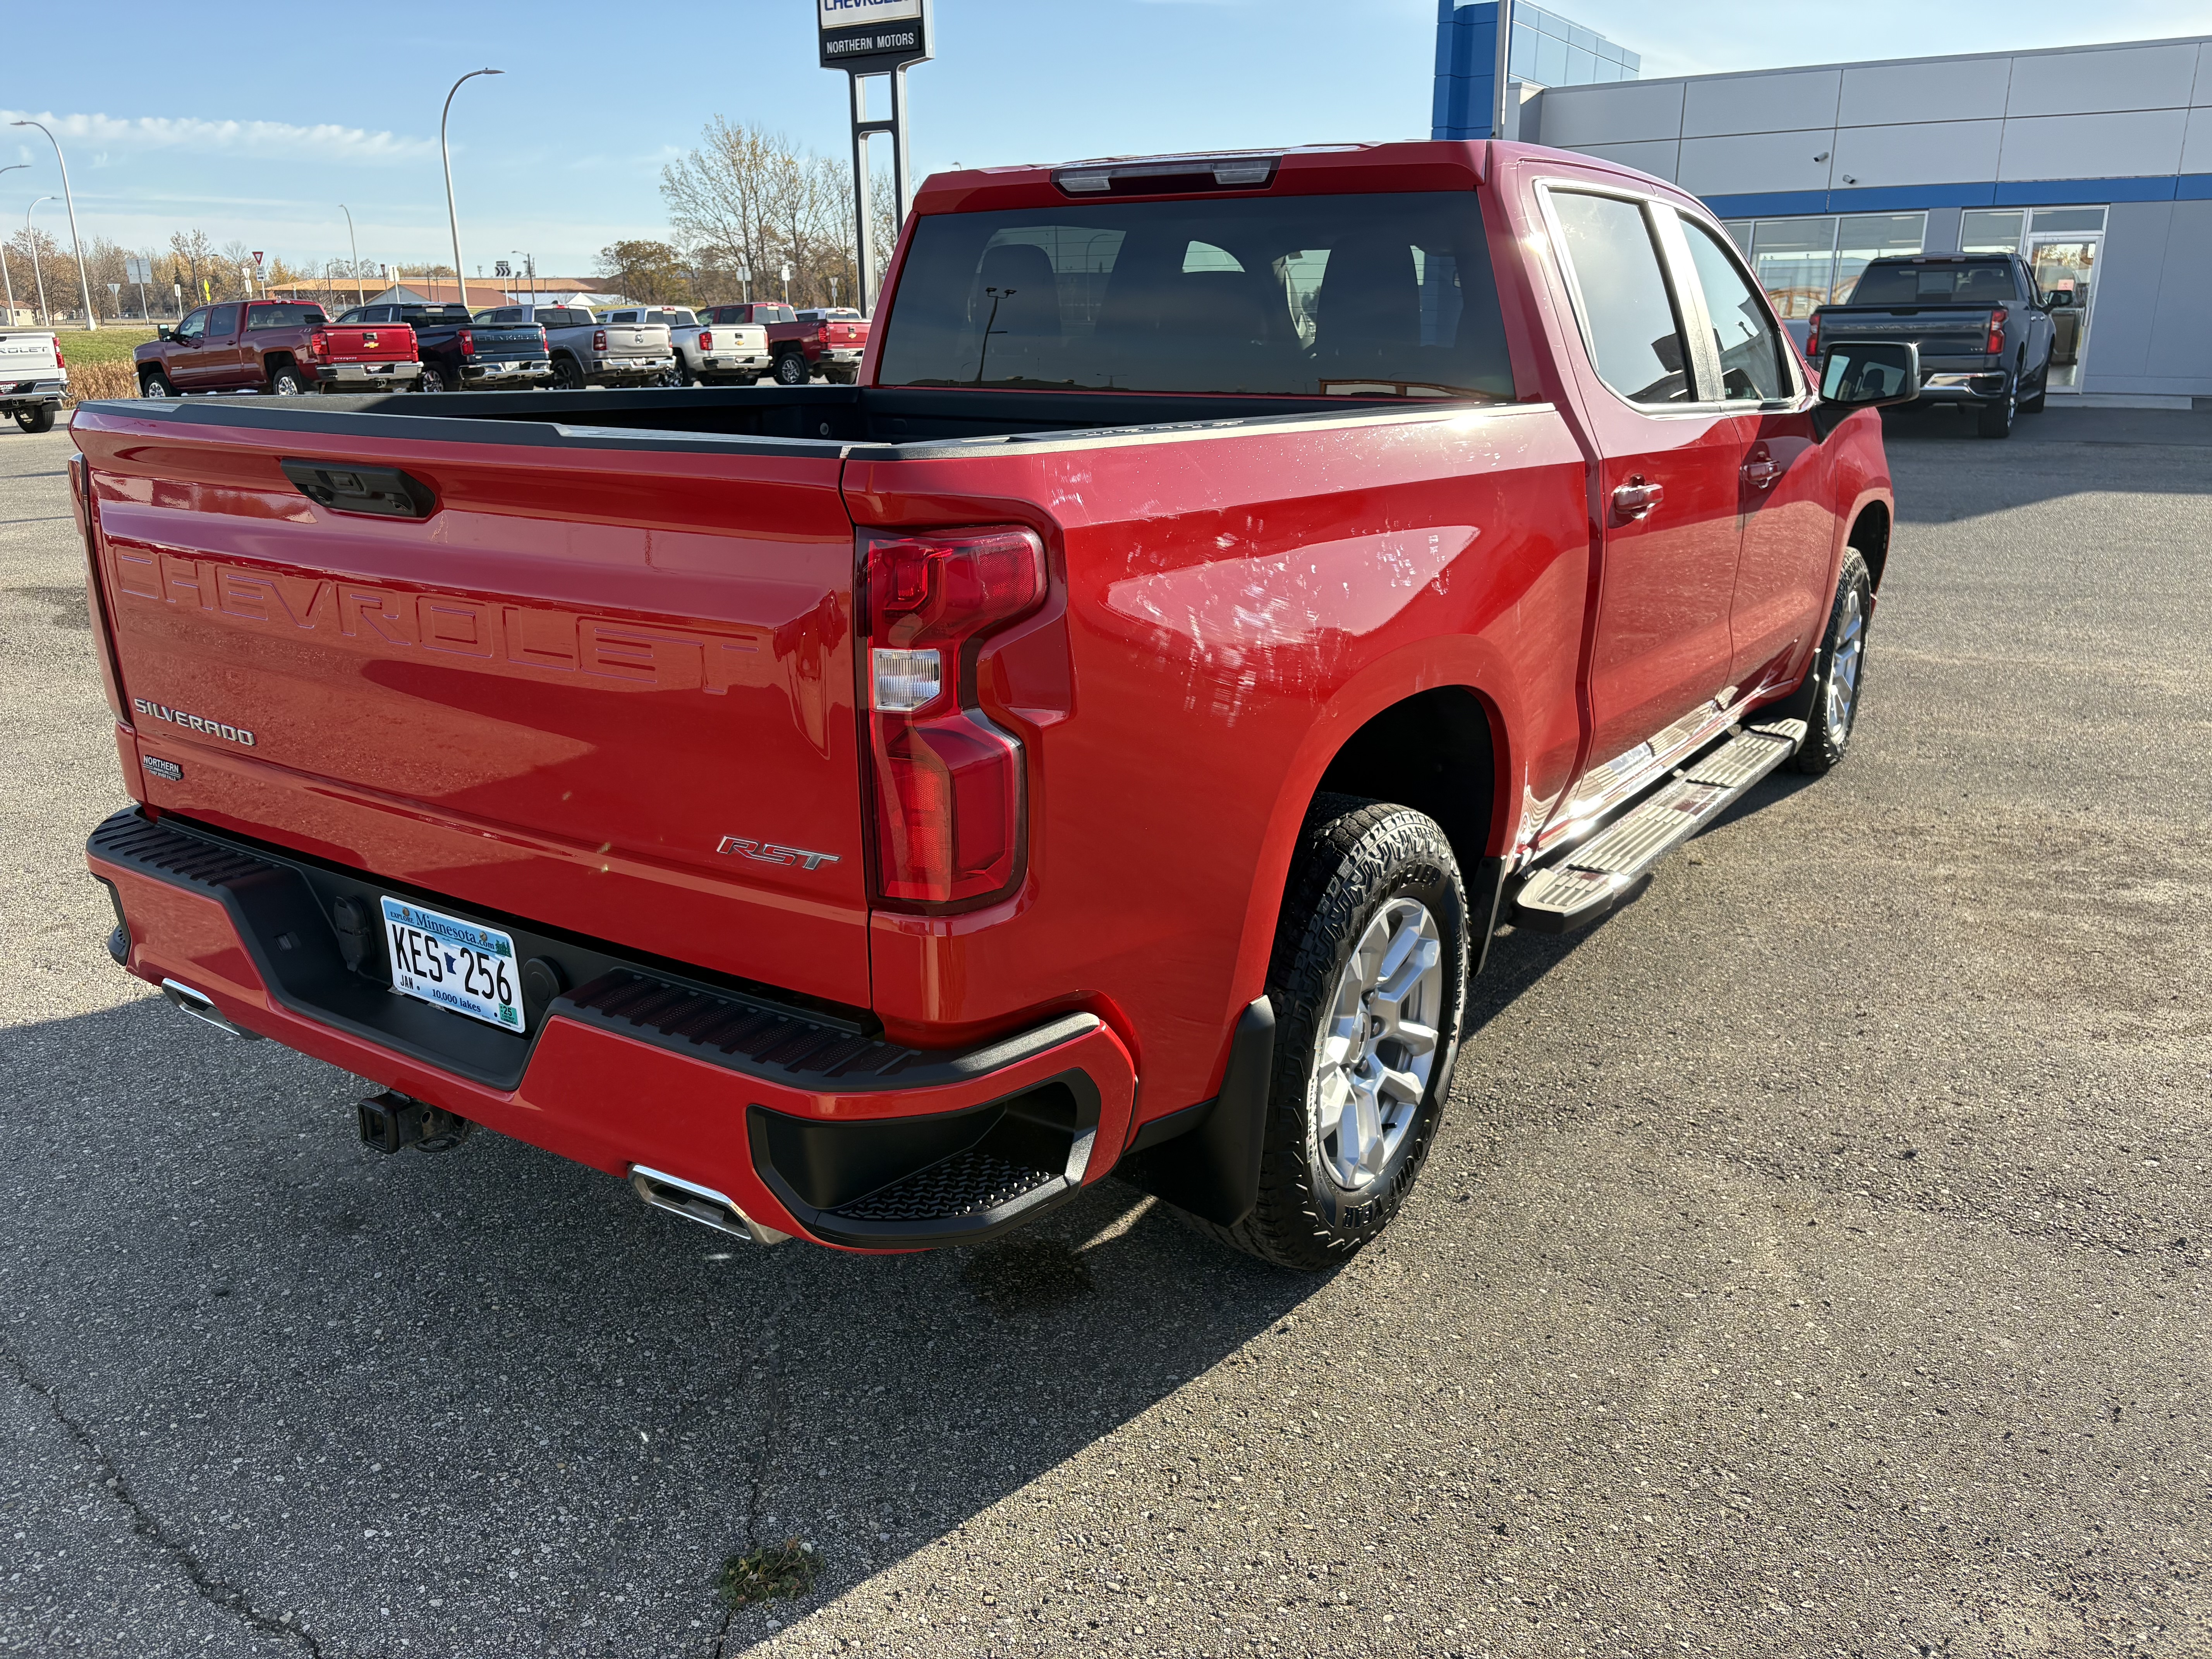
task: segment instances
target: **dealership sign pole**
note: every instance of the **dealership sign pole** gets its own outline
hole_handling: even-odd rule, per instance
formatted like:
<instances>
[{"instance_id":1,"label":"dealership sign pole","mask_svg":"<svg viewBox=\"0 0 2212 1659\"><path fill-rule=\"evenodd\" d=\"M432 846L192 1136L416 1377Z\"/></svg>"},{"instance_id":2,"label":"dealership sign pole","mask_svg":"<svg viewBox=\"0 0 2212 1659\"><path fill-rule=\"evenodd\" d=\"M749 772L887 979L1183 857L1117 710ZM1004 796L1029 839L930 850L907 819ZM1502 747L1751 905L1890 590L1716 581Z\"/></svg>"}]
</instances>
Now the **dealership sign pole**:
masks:
<instances>
[{"instance_id":1,"label":"dealership sign pole","mask_svg":"<svg viewBox=\"0 0 2212 1659\"><path fill-rule=\"evenodd\" d=\"M908 65L931 58L932 0L817 0L821 66L847 71L851 90L859 308L866 314L877 295L867 141L877 131L891 135L897 222L902 222L911 203L904 76ZM890 115L888 120L871 120L867 115L864 77L887 75L890 80Z\"/></svg>"}]
</instances>

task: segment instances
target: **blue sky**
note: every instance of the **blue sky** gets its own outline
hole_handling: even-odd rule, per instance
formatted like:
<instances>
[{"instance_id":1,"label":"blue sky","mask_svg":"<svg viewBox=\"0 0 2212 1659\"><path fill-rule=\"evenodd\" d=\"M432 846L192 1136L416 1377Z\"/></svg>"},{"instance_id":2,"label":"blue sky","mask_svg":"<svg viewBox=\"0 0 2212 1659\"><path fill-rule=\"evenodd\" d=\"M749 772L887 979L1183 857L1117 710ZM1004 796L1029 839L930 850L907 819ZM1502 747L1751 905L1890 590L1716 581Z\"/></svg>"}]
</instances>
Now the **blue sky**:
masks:
<instances>
[{"instance_id":1,"label":"blue sky","mask_svg":"<svg viewBox=\"0 0 2212 1659\"><path fill-rule=\"evenodd\" d=\"M815 67L811 0L672 0L639 9L436 5L394 0L365 11L186 10L126 0L101 8L96 38L74 7L15 8L0 67L0 112L58 118L83 231L138 246L188 225L306 262L346 253L341 201L351 206L364 259L407 263L449 258L437 140L439 106L453 76L487 64L507 73L462 88L451 127L465 258L471 268L528 249L546 272L580 273L616 237L664 234L659 174L714 115L768 125L828 155L845 150L845 77ZM1186 149L1426 136L1435 9L1428 0L935 0L939 58L910 75L917 170ZM1856 0L1846 8L1755 0L1549 0L1547 4L1643 53L1645 76L1807 63L2193 34L2212 27L2203 0L2016 0L1996 9L1948 0ZM34 131L0 130L0 164L31 161L32 170L0 174L0 226L16 225L31 198L59 189L51 151ZM59 203L40 208L39 223L59 231Z\"/></svg>"}]
</instances>

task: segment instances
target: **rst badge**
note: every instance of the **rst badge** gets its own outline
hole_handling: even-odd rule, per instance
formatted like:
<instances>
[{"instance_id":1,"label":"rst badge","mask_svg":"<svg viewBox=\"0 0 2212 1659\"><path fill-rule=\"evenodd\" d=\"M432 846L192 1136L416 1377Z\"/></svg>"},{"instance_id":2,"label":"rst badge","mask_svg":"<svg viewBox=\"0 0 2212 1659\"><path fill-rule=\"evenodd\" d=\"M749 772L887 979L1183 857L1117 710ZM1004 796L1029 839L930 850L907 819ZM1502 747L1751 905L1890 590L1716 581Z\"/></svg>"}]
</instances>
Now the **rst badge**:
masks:
<instances>
[{"instance_id":1,"label":"rst badge","mask_svg":"<svg viewBox=\"0 0 2212 1659\"><path fill-rule=\"evenodd\" d=\"M784 866L799 866L812 872L823 865L842 861L837 855L763 842L748 838L725 836L716 848L720 854L744 857L757 861Z\"/></svg>"}]
</instances>

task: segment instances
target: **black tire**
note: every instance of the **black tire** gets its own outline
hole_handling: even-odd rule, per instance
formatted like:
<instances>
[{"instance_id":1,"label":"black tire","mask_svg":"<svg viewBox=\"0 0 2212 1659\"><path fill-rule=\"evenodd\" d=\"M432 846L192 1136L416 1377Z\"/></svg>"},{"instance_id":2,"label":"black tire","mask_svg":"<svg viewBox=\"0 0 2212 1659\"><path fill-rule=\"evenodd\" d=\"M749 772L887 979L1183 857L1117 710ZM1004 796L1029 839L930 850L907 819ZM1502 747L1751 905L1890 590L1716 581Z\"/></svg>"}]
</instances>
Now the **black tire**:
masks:
<instances>
[{"instance_id":1,"label":"black tire","mask_svg":"<svg viewBox=\"0 0 2212 1659\"><path fill-rule=\"evenodd\" d=\"M284 364L273 370L269 377L268 390L270 395L283 396L301 396L307 390L304 380L297 368L289 364Z\"/></svg>"},{"instance_id":2,"label":"black tire","mask_svg":"<svg viewBox=\"0 0 2212 1659\"><path fill-rule=\"evenodd\" d=\"M2024 414L2041 413L2045 407L2051 362L2046 358L2036 380L2036 388L2033 397L2021 399L2018 405L2019 412Z\"/></svg>"},{"instance_id":3,"label":"black tire","mask_svg":"<svg viewBox=\"0 0 2212 1659\"><path fill-rule=\"evenodd\" d=\"M686 387L698 383L690 369L687 361L679 349L675 355L675 360L667 384L678 387Z\"/></svg>"},{"instance_id":4,"label":"black tire","mask_svg":"<svg viewBox=\"0 0 2212 1659\"><path fill-rule=\"evenodd\" d=\"M774 363L774 378L779 385L788 386L804 386L809 382L810 376L803 354L789 351L778 357Z\"/></svg>"},{"instance_id":5,"label":"black tire","mask_svg":"<svg viewBox=\"0 0 2212 1659\"><path fill-rule=\"evenodd\" d=\"M1193 1218L1199 1230L1261 1259L1287 1267L1316 1272L1340 1264L1382 1231L1401 1206L1429 1152L1450 1084L1463 1008L1468 957L1468 908L1462 879L1446 836L1435 821L1407 807L1341 795L1322 795L1308 811L1279 925L1267 984L1277 1025L1257 1204L1244 1219L1231 1228ZM1322 1043L1329 1035L1330 1012L1355 948L1384 908L1400 899L1418 899L1435 921L1442 974L1430 1076L1393 1150L1357 1190L1342 1186L1328 1168L1332 1149L1316 1113Z\"/></svg>"},{"instance_id":6,"label":"black tire","mask_svg":"<svg viewBox=\"0 0 2212 1659\"><path fill-rule=\"evenodd\" d=\"M574 358L563 355L553 358L551 386L555 390L580 390L584 388L585 382L580 364Z\"/></svg>"},{"instance_id":7,"label":"black tire","mask_svg":"<svg viewBox=\"0 0 2212 1659\"><path fill-rule=\"evenodd\" d=\"M1865 646L1872 611L1872 586L1869 569L1857 550L1846 550L1830 617L1805 684L1779 709L1785 716L1807 721L1807 738L1789 764L1793 771L1809 775L1823 775L1845 759L1864 694ZM1838 720L1829 690L1836 683L1839 654L1850 681Z\"/></svg>"},{"instance_id":8,"label":"black tire","mask_svg":"<svg viewBox=\"0 0 2212 1659\"><path fill-rule=\"evenodd\" d=\"M2002 402L1982 406L1978 413L1978 431L1983 438L2004 439L2010 435L2018 406L2017 386L2008 386Z\"/></svg>"},{"instance_id":9,"label":"black tire","mask_svg":"<svg viewBox=\"0 0 2212 1659\"><path fill-rule=\"evenodd\" d=\"M441 393L448 389L443 371L434 364L425 362L422 366L420 376L416 384L416 392L425 393Z\"/></svg>"},{"instance_id":10,"label":"black tire","mask_svg":"<svg viewBox=\"0 0 2212 1659\"><path fill-rule=\"evenodd\" d=\"M21 429L27 434L42 434L52 430L55 423L57 405L51 403L43 403L35 405L18 407L15 411L15 418Z\"/></svg>"},{"instance_id":11,"label":"black tire","mask_svg":"<svg viewBox=\"0 0 2212 1659\"><path fill-rule=\"evenodd\" d=\"M161 371L155 370L145 374L142 380L142 396L149 398L172 398L177 395L173 387Z\"/></svg>"}]
</instances>

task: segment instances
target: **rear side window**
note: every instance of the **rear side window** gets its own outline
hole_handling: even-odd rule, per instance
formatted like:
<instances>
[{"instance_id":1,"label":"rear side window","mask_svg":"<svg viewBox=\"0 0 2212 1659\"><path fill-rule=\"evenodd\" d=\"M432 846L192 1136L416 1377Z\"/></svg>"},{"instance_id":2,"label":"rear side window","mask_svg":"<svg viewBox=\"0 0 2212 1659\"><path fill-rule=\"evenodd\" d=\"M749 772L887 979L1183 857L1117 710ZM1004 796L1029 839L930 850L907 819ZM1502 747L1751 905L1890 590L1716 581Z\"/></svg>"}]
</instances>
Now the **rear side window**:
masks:
<instances>
[{"instance_id":1,"label":"rear side window","mask_svg":"<svg viewBox=\"0 0 2212 1659\"><path fill-rule=\"evenodd\" d=\"M1632 404L1661 404L1691 401L1694 398L1674 305L1662 270L1661 257L1640 203L1615 198L1559 190L1551 196L1575 284L1577 302L1596 372L1609 387Z\"/></svg>"},{"instance_id":2,"label":"rear side window","mask_svg":"<svg viewBox=\"0 0 2212 1659\"><path fill-rule=\"evenodd\" d=\"M934 216L920 222L890 315L878 381L885 384L1255 394L1510 399L1512 379L1480 209L1470 191L1138 203L1104 201L1051 210Z\"/></svg>"},{"instance_id":3,"label":"rear side window","mask_svg":"<svg viewBox=\"0 0 2212 1659\"><path fill-rule=\"evenodd\" d=\"M1723 373L1723 397L1728 400L1770 401L1790 397L1793 383L1784 364L1781 344L1765 304L1710 232L1701 224L1684 218L1681 224L1706 304Z\"/></svg>"},{"instance_id":4,"label":"rear side window","mask_svg":"<svg viewBox=\"0 0 2212 1659\"><path fill-rule=\"evenodd\" d=\"M206 328L208 335L214 338L221 338L229 336L237 329L240 307L235 304L216 306L209 313Z\"/></svg>"}]
</instances>

